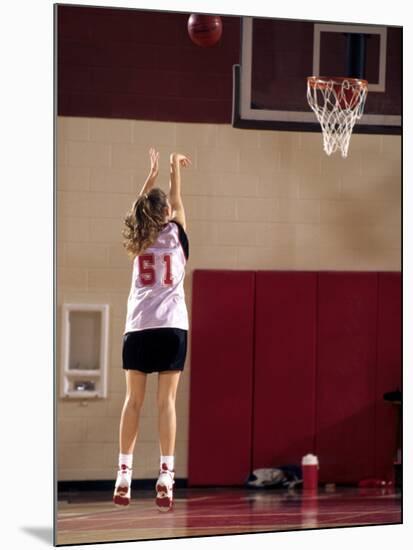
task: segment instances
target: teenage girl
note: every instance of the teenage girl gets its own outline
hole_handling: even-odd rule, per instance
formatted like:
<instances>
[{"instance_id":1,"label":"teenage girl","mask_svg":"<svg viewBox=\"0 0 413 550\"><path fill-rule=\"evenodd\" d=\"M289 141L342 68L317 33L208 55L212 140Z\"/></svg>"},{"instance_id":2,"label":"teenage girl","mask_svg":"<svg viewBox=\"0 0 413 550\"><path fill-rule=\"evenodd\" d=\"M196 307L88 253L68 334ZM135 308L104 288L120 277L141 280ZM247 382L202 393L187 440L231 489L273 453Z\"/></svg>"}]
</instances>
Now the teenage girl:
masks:
<instances>
[{"instance_id":1,"label":"teenage girl","mask_svg":"<svg viewBox=\"0 0 413 550\"><path fill-rule=\"evenodd\" d=\"M178 383L184 367L187 349L188 319L184 290L185 268L189 253L184 206L182 201L180 167L188 167L192 161L184 155L177 153L170 154L170 184L169 195L159 188L154 187L158 172L159 153L151 147L150 152L151 167L149 175L130 211L126 217L123 231L125 249L133 260L132 281L128 299L126 321L123 339L122 358L126 379L126 395L120 419L120 448L117 478L113 498L116 505L128 505L131 497L131 488L133 453L137 437L141 409L143 404L147 377L147 373L158 372L157 402L159 414L160 468L156 488L156 505L160 511L168 511L172 508L174 476L174 453L176 429L176 418L175 401Z\"/></svg>"}]
</instances>

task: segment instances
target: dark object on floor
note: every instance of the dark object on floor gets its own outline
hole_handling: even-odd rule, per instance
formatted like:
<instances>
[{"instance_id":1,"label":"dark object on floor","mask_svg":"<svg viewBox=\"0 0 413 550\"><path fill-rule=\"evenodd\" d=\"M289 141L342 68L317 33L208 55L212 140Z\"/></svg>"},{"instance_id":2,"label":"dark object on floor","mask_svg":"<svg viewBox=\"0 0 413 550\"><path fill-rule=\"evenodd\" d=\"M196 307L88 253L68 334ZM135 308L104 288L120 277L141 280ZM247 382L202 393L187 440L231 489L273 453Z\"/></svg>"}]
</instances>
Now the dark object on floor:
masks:
<instances>
[{"instance_id":1,"label":"dark object on floor","mask_svg":"<svg viewBox=\"0 0 413 550\"><path fill-rule=\"evenodd\" d=\"M388 392L383 395L383 399L397 406L398 416L397 424L398 428L397 447L395 459L393 464L394 472L394 477L395 485L398 489L402 487L402 458L401 460L402 452L401 448L402 444L402 413L401 409L402 403L402 393L398 388L396 391Z\"/></svg>"},{"instance_id":2,"label":"dark object on floor","mask_svg":"<svg viewBox=\"0 0 413 550\"><path fill-rule=\"evenodd\" d=\"M398 388L396 391L388 392L382 395L384 400L393 402L397 403L401 403L402 401L402 393Z\"/></svg>"},{"instance_id":3,"label":"dark object on floor","mask_svg":"<svg viewBox=\"0 0 413 550\"><path fill-rule=\"evenodd\" d=\"M302 483L302 472L301 467L294 465L286 465L275 468L262 468L254 469L246 481L246 486L254 488L265 488L269 487L274 488L291 488Z\"/></svg>"},{"instance_id":4,"label":"dark object on floor","mask_svg":"<svg viewBox=\"0 0 413 550\"><path fill-rule=\"evenodd\" d=\"M395 485L397 488L401 488L402 486L402 464L400 463L394 463L393 468L394 466L395 478Z\"/></svg>"}]
</instances>

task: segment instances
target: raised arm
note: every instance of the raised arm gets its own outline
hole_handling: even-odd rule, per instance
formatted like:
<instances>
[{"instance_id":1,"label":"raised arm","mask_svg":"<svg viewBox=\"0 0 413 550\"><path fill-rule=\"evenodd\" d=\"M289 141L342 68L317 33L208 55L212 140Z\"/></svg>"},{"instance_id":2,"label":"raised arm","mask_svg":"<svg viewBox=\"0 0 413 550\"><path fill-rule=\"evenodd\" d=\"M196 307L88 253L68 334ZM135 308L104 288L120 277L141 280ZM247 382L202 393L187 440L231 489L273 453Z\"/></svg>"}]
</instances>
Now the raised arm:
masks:
<instances>
[{"instance_id":1,"label":"raised arm","mask_svg":"<svg viewBox=\"0 0 413 550\"><path fill-rule=\"evenodd\" d=\"M154 187L157 176L159 172L159 153L153 147L149 151L151 164L150 171L148 176L142 188L139 193L139 197L145 193L147 193Z\"/></svg>"},{"instance_id":2,"label":"raised arm","mask_svg":"<svg viewBox=\"0 0 413 550\"><path fill-rule=\"evenodd\" d=\"M192 164L190 159L184 155L179 153L172 153L170 156L170 182L169 199L172 210L172 219L174 219L182 225L185 230L186 228L186 223L185 212L181 194L181 178L180 167L186 167Z\"/></svg>"}]
</instances>

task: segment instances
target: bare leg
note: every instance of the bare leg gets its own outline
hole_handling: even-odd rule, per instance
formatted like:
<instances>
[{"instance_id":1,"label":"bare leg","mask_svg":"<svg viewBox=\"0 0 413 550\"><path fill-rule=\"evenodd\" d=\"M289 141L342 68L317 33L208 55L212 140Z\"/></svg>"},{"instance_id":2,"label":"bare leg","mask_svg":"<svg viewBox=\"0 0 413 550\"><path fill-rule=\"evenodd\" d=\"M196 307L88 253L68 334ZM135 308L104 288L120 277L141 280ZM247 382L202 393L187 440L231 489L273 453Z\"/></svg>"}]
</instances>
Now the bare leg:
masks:
<instances>
[{"instance_id":1,"label":"bare leg","mask_svg":"<svg viewBox=\"0 0 413 550\"><path fill-rule=\"evenodd\" d=\"M159 415L158 419L159 425L159 429L160 451L161 455L174 455L176 434L176 412L175 405L177 388L181 373L181 371L171 371L167 372L160 372L158 376L158 384L157 399Z\"/></svg>"},{"instance_id":2,"label":"bare leg","mask_svg":"<svg viewBox=\"0 0 413 550\"><path fill-rule=\"evenodd\" d=\"M120 452L124 454L129 454L133 453L138 433L140 414L144 399L147 376L148 375L139 371L129 370L125 370L126 382L127 387L125 400L121 415L119 435L120 439Z\"/></svg>"}]
</instances>

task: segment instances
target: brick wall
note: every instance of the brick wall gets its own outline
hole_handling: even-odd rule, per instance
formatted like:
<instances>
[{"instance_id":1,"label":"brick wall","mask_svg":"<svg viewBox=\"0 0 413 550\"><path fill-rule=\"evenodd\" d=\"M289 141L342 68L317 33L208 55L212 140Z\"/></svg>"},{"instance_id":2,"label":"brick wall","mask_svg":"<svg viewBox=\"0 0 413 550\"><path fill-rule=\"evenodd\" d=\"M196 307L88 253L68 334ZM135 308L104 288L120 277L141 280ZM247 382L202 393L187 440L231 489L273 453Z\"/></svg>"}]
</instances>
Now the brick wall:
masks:
<instances>
[{"instance_id":1,"label":"brick wall","mask_svg":"<svg viewBox=\"0 0 413 550\"><path fill-rule=\"evenodd\" d=\"M353 135L348 158L327 157L322 150L321 134L240 130L224 124L195 124L70 117L58 117L57 154L58 167L57 188L57 359L60 367L60 328L61 304L65 302L90 302L109 303L111 307L109 387L108 399L89 403L87 407L58 399L58 480L112 479L117 460L119 419L125 391L124 375L121 366L121 340L131 273L131 264L121 246L122 219L147 175L149 165L148 148L156 145L161 152L159 186L168 190L168 156L173 149L191 155L193 166L183 171L183 196L187 214L190 251L185 288L189 313L192 299L192 271L197 268L300 270L377 270L401 271L400 231L401 227L400 136ZM155 477L158 466L159 450L157 438L156 375L149 375L139 438L135 451L135 476L142 478ZM190 354L178 389L176 461L177 477L187 477L187 460Z\"/></svg>"},{"instance_id":2,"label":"brick wall","mask_svg":"<svg viewBox=\"0 0 413 550\"><path fill-rule=\"evenodd\" d=\"M58 114L62 116L78 116L137 119L163 121L229 123L231 119L232 105L232 65L239 62L240 40L240 17L223 17L223 34L219 43L212 48L201 48L192 43L187 32L187 21L190 14L130 9L118 9L69 6L58 6L57 32L58 36Z\"/></svg>"}]
</instances>

